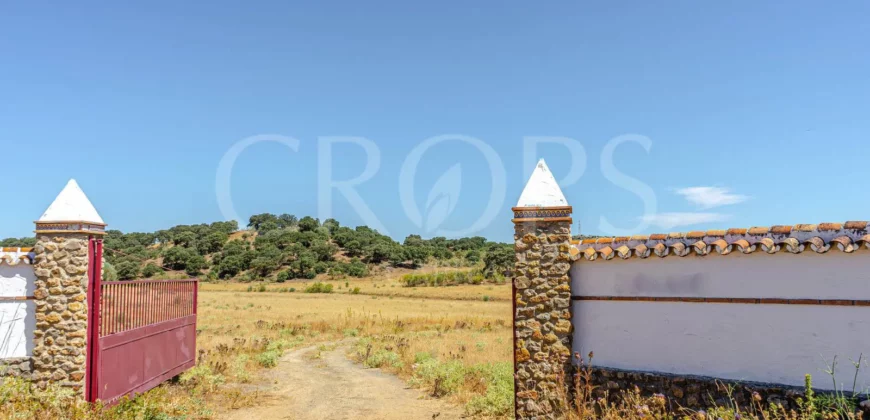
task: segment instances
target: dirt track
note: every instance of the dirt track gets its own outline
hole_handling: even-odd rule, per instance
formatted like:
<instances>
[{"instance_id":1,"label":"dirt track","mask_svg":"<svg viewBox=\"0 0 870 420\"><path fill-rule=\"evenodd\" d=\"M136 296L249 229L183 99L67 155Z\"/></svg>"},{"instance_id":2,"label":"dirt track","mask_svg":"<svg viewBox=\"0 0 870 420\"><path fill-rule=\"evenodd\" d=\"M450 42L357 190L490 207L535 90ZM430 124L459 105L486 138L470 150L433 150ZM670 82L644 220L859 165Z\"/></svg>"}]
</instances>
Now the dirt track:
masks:
<instances>
[{"instance_id":1,"label":"dirt track","mask_svg":"<svg viewBox=\"0 0 870 420\"><path fill-rule=\"evenodd\" d=\"M462 410L445 402L425 398L421 392L409 388L400 379L375 369L368 369L349 361L345 355L348 350L349 343L343 342L333 350L323 351L318 359L311 359L311 354L318 352L316 347L303 348L286 354L277 367L269 372L266 378L271 384L266 391L276 397L265 400L262 405L233 412L228 415L229 420L285 419L304 420L361 419L430 420L436 418L440 420L461 418Z\"/></svg>"}]
</instances>

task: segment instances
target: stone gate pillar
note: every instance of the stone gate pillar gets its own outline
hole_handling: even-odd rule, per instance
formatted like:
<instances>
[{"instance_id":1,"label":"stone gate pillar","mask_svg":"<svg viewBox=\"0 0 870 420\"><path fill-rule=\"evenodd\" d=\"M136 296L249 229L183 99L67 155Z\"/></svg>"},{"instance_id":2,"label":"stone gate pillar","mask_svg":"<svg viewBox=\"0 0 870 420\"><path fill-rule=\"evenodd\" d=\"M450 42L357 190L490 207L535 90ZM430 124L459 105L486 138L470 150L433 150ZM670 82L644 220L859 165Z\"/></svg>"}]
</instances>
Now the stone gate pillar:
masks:
<instances>
[{"instance_id":1,"label":"stone gate pillar","mask_svg":"<svg viewBox=\"0 0 870 420\"><path fill-rule=\"evenodd\" d=\"M567 399L567 390L560 387L560 373L565 373L563 385L570 383L571 334L570 250L572 211L545 162L541 159L529 180L514 211L516 261L513 281L514 303L515 399L516 419L558 419Z\"/></svg>"},{"instance_id":2,"label":"stone gate pillar","mask_svg":"<svg viewBox=\"0 0 870 420\"><path fill-rule=\"evenodd\" d=\"M74 179L70 181L36 223L36 243L34 247L34 269L36 277L36 289L34 293L36 310L36 328L34 339L32 380L41 387L54 383L80 390L84 390L87 359L87 340L88 306L87 297L89 258L89 238L104 235L106 225Z\"/></svg>"}]
</instances>

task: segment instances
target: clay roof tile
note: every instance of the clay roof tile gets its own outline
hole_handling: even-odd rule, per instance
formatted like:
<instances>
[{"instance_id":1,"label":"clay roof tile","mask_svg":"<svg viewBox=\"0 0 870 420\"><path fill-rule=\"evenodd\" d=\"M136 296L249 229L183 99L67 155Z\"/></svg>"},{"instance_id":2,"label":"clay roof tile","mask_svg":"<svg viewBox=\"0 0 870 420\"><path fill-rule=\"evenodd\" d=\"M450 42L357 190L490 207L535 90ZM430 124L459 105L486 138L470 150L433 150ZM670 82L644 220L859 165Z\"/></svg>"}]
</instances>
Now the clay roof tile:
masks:
<instances>
[{"instance_id":1,"label":"clay roof tile","mask_svg":"<svg viewBox=\"0 0 870 420\"><path fill-rule=\"evenodd\" d=\"M821 231L834 231L841 230L842 228L842 224L838 223L822 223L818 225L818 229Z\"/></svg>"},{"instance_id":2,"label":"clay roof tile","mask_svg":"<svg viewBox=\"0 0 870 420\"><path fill-rule=\"evenodd\" d=\"M844 225L845 230L846 229L857 230L864 230L867 228L868 222L866 221L847 221Z\"/></svg>"},{"instance_id":3,"label":"clay roof tile","mask_svg":"<svg viewBox=\"0 0 870 420\"><path fill-rule=\"evenodd\" d=\"M811 232L816 230L817 229L817 225L813 224L798 224L794 226L794 230L801 232Z\"/></svg>"},{"instance_id":4,"label":"clay roof tile","mask_svg":"<svg viewBox=\"0 0 870 420\"><path fill-rule=\"evenodd\" d=\"M770 229L770 233L777 234L790 234L792 230L792 226L784 225L775 225L777 226L772 226Z\"/></svg>"},{"instance_id":5,"label":"clay roof tile","mask_svg":"<svg viewBox=\"0 0 870 420\"><path fill-rule=\"evenodd\" d=\"M766 227L752 227L748 230L748 234L753 235L763 235L768 233L770 228Z\"/></svg>"}]
</instances>

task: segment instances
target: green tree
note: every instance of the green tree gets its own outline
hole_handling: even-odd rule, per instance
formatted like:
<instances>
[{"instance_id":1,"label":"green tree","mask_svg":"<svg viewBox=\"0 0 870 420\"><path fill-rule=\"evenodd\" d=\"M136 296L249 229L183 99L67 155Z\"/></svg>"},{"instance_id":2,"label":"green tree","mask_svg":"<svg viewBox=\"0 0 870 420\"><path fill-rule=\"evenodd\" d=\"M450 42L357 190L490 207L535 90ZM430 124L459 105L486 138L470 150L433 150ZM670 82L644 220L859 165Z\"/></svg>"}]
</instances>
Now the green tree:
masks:
<instances>
[{"instance_id":1,"label":"green tree","mask_svg":"<svg viewBox=\"0 0 870 420\"><path fill-rule=\"evenodd\" d=\"M151 278L155 276L162 275L165 271L154 263L149 263L142 269L142 276L146 278Z\"/></svg>"},{"instance_id":2,"label":"green tree","mask_svg":"<svg viewBox=\"0 0 870 420\"><path fill-rule=\"evenodd\" d=\"M505 275L510 275L514 266L515 254L513 247L508 245L509 246L502 246L486 253L484 257L484 271L489 274L493 273L497 273Z\"/></svg>"},{"instance_id":3,"label":"green tree","mask_svg":"<svg viewBox=\"0 0 870 420\"><path fill-rule=\"evenodd\" d=\"M310 248L311 251L315 256L318 261L329 261L333 260L335 252L338 252L338 247L326 241L321 241L313 244Z\"/></svg>"},{"instance_id":4,"label":"green tree","mask_svg":"<svg viewBox=\"0 0 870 420\"><path fill-rule=\"evenodd\" d=\"M408 247L405 247L405 260L411 262L416 268L424 263L425 263L429 256L429 250L422 246L412 246Z\"/></svg>"},{"instance_id":5,"label":"green tree","mask_svg":"<svg viewBox=\"0 0 870 420\"><path fill-rule=\"evenodd\" d=\"M300 232L307 232L316 230L320 225L318 220L309 216L306 216L299 220L298 225Z\"/></svg>"},{"instance_id":6,"label":"green tree","mask_svg":"<svg viewBox=\"0 0 870 420\"><path fill-rule=\"evenodd\" d=\"M281 214L278 218L280 228L287 228L296 227L298 223L298 220L296 216L288 214Z\"/></svg>"},{"instance_id":7,"label":"green tree","mask_svg":"<svg viewBox=\"0 0 870 420\"><path fill-rule=\"evenodd\" d=\"M280 251L277 247L271 246L258 251L257 255L251 263L251 268L260 276L265 277L269 275L280 267L282 262L282 256Z\"/></svg>"},{"instance_id":8,"label":"green tree","mask_svg":"<svg viewBox=\"0 0 870 420\"><path fill-rule=\"evenodd\" d=\"M111 263L107 261L103 266L102 282L103 280L109 282L114 281L118 281L118 274L115 268Z\"/></svg>"},{"instance_id":9,"label":"green tree","mask_svg":"<svg viewBox=\"0 0 870 420\"><path fill-rule=\"evenodd\" d=\"M225 233L220 231L216 231L209 234L197 242L197 250L203 255L214 253L220 251L227 240L229 236Z\"/></svg>"},{"instance_id":10,"label":"green tree","mask_svg":"<svg viewBox=\"0 0 870 420\"><path fill-rule=\"evenodd\" d=\"M330 235L334 235L336 232L341 226L339 222L336 219L330 218L323 222L322 226L327 228L329 232Z\"/></svg>"},{"instance_id":11,"label":"green tree","mask_svg":"<svg viewBox=\"0 0 870 420\"><path fill-rule=\"evenodd\" d=\"M269 222L274 223L277 227L279 220L275 215L268 213L261 213L263 214L252 215L249 219L248 227L253 229L256 231L261 231L261 228L264 223Z\"/></svg>"},{"instance_id":12,"label":"green tree","mask_svg":"<svg viewBox=\"0 0 870 420\"><path fill-rule=\"evenodd\" d=\"M197 237L195 233L191 231L186 231L178 234L174 236L173 241L177 246L187 247L186 248L192 247L196 244Z\"/></svg>"},{"instance_id":13,"label":"green tree","mask_svg":"<svg viewBox=\"0 0 870 420\"><path fill-rule=\"evenodd\" d=\"M195 254L189 249L176 246L168 249L164 253L164 265L174 270L184 270L186 267L188 262Z\"/></svg>"},{"instance_id":14,"label":"green tree","mask_svg":"<svg viewBox=\"0 0 870 420\"><path fill-rule=\"evenodd\" d=\"M185 271L188 275L193 276L198 276L201 274L201 270L207 268L208 266L207 262L204 257L198 254L191 253L185 265Z\"/></svg>"},{"instance_id":15,"label":"green tree","mask_svg":"<svg viewBox=\"0 0 870 420\"><path fill-rule=\"evenodd\" d=\"M241 255L231 255L222 259L222 260L217 267L217 276L222 279L231 278L235 276L246 268L246 266Z\"/></svg>"},{"instance_id":16,"label":"green tree","mask_svg":"<svg viewBox=\"0 0 870 420\"><path fill-rule=\"evenodd\" d=\"M140 271L140 267L138 263L131 261L123 261L116 266L117 275L118 279L123 280L129 280L136 279L139 275Z\"/></svg>"}]
</instances>

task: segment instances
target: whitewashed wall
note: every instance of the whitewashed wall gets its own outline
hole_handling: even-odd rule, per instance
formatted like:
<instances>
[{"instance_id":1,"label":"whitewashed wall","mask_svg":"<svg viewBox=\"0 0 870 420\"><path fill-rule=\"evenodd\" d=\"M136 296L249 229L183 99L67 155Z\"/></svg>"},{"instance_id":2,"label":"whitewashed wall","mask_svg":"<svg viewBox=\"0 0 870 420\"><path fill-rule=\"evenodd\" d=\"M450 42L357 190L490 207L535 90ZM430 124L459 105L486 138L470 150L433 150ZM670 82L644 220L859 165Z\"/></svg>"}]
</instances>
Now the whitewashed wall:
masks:
<instances>
[{"instance_id":1,"label":"whitewashed wall","mask_svg":"<svg viewBox=\"0 0 870 420\"><path fill-rule=\"evenodd\" d=\"M32 353L35 327L35 303L31 301L20 301L16 302L0 301L0 360L9 358L30 357ZM0 264L0 297L13 297L32 296L35 290L35 276L32 266L23 263L15 265Z\"/></svg>"},{"instance_id":2,"label":"whitewashed wall","mask_svg":"<svg viewBox=\"0 0 870 420\"><path fill-rule=\"evenodd\" d=\"M574 350L585 354L595 351L595 365L623 369L706 376L743 381L769 382L799 386L803 384L805 374L812 374L817 388L833 389L831 378L824 372L834 356L839 356L837 379L846 390L851 390L854 372L850 359L857 360L862 353L870 359L870 307L842 306L615 301L574 301ZM786 298L870 300L870 254L843 254L833 251L827 254L728 255L724 256L651 258L610 261L577 261L572 268L572 294L582 296ZM868 363L859 376L859 389L870 388L870 367Z\"/></svg>"}]
</instances>

